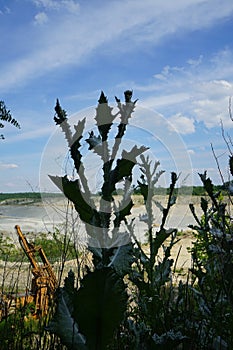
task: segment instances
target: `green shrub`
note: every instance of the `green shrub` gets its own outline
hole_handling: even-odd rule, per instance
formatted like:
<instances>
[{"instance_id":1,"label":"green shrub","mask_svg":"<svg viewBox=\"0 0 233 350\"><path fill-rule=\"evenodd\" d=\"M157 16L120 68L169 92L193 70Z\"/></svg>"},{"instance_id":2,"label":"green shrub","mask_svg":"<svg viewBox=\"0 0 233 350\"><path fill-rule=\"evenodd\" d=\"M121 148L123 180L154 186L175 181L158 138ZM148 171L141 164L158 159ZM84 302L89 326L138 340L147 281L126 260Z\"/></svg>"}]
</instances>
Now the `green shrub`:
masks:
<instances>
[{"instance_id":1,"label":"green shrub","mask_svg":"<svg viewBox=\"0 0 233 350\"><path fill-rule=\"evenodd\" d=\"M233 323L233 229L232 220L227 209L227 202L223 200L222 192L215 192L211 179L206 177L206 172L200 175L204 187L210 199L201 198L201 207L204 215L199 219L196 214L193 206L191 204L191 209L196 220L197 224L191 227L194 229L196 239L191 250L193 262L192 274L195 284L192 288L192 296L196 303L195 317L196 321L193 327L201 329L197 336L201 348L205 349L211 344L219 344L218 348L229 349L233 348L233 335L232 331Z\"/></svg>"}]
</instances>

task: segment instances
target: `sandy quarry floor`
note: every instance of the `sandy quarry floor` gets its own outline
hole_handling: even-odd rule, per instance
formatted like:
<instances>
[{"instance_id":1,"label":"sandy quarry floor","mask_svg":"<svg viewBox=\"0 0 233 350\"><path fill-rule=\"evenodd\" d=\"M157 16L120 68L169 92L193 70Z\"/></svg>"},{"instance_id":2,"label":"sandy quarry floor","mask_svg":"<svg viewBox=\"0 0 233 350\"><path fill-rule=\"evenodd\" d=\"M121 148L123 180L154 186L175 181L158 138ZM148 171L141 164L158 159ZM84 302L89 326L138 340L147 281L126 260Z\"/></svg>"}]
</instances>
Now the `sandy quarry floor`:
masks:
<instances>
[{"instance_id":1,"label":"sandy quarry floor","mask_svg":"<svg viewBox=\"0 0 233 350\"><path fill-rule=\"evenodd\" d=\"M27 289L30 290L32 275L31 268L29 263L16 263L0 261L0 286L1 290L10 291L14 292L18 290L22 292ZM179 279L185 280L188 272L188 270L191 266L191 256L187 249L192 246L192 242L194 239L190 231L189 232L177 238L180 238L179 242L175 244L173 248L171 257L173 258L175 267L176 277L179 281ZM76 274L77 268L77 263L75 259L71 261L67 261L64 268L62 280L66 277L71 268ZM59 276L61 264L55 263L52 267L57 276ZM144 246L145 252L148 252L148 247ZM161 249L159 255L161 258L163 254ZM87 260L84 264L88 264Z\"/></svg>"},{"instance_id":2,"label":"sandy quarry floor","mask_svg":"<svg viewBox=\"0 0 233 350\"><path fill-rule=\"evenodd\" d=\"M187 226L191 224L196 224L188 205L190 202L190 198L184 197L173 207L166 223L166 228L177 228L183 233L179 235L180 241L173 247L172 256L176 265L176 271L181 271L185 274L191 266L191 256L186 249L191 247L194 239L192 232ZM27 286L31 277L30 267L28 263L19 264L13 263L5 263L0 261L0 287L4 285L16 288L18 282L20 288ZM16 224L20 225L23 232L32 232L35 226L36 232L45 232L44 219L42 220L41 216L33 215L25 221L25 217L1 217L0 222L0 230L7 236L11 237L16 244L18 244L17 237L14 228ZM135 218L134 222L135 226L135 234L137 239L141 242L145 242L145 234L147 230L147 224L140 219L140 215L145 214L145 209L141 201L137 201L133 207L131 216L127 219ZM155 207L154 210L154 225L155 229L159 227L162 215L160 210ZM54 216L51 212L51 206L49 203L46 209L46 202L44 209L47 215L46 220L53 227ZM193 197L191 202L195 204L198 216L202 214L199 205L200 198ZM71 269L76 270L75 261L66 263L66 273ZM81 223L78 228L79 232L84 231L84 227ZM55 210L57 214L60 210L59 203L57 203ZM58 272L59 267L57 266L53 266ZM166 198L165 199L163 204L165 204Z\"/></svg>"}]
</instances>

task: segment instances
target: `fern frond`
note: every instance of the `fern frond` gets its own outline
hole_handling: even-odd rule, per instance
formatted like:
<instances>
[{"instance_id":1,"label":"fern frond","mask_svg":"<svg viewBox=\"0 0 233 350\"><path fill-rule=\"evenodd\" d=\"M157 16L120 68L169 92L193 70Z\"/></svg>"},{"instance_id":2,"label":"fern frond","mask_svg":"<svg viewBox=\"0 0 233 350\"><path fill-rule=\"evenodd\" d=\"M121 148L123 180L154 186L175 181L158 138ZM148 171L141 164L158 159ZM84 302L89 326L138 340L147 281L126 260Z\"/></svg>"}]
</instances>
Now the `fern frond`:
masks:
<instances>
[{"instance_id":1,"label":"fern frond","mask_svg":"<svg viewBox=\"0 0 233 350\"><path fill-rule=\"evenodd\" d=\"M10 110L7 110L5 105L4 101L0 101L0 120L7 122L11 124L20 129L20 125L17 120L13 118L10 112ZM4 126L4 124L2 123L0 123L0 127L3 128Z\"/></svg>"}]
</instances>

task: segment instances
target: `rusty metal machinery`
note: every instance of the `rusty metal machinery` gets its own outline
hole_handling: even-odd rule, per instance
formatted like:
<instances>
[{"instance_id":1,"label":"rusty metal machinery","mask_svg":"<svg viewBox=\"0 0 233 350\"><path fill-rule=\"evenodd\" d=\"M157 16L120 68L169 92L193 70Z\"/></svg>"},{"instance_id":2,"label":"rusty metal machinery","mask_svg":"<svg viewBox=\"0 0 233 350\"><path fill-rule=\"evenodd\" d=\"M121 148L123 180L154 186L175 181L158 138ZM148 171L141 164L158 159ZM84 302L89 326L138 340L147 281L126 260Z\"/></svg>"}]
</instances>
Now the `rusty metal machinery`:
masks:
<instances>
[{"instance_id":1,"label":"rusty metal machinery","mask_svg":"<svg viewBox=\"0 0 233 350\"><path fill-rule=\"evenodd\" d=\"M29 243L20 228L20 226L16 225L15 228L17 232L20 244L26 255L31 265L33 277L32 280L31 290L27 291L25 295L21 295L5 294L0 295L0 320L3 318L7 318L8 314L12 312L16 308L20 308L30 304L34 304L34 311L32 315L37 318L37 317L44 316L48 313L49 305L58 286L58 282L54 272L50 263L49 262L43 249L41 246L35 246L31 243Z\"/></svg>"},{"instance_id":2,"label":"rusty metal machinery","mask_svg":"<svg viewBox=\"0 0 233 350\"><path fill-rule=\"evenodd\" d=\"M37 316L46 314L48 310L48 305L58 285L57 279L49 262L42 247L40 246L35 246L27 241L26 237L25 237L20 228L17 224L15 227L18 235L20 244L26 255L32 267L32 275L33 273L32 285L30 293L28 296L28 300L31 300L32 296L35 304L35 315ZM38 261L38 257L40 258L41 262ZM27 296L26 300L27 303Z\"/></svg>"}]
</instances>

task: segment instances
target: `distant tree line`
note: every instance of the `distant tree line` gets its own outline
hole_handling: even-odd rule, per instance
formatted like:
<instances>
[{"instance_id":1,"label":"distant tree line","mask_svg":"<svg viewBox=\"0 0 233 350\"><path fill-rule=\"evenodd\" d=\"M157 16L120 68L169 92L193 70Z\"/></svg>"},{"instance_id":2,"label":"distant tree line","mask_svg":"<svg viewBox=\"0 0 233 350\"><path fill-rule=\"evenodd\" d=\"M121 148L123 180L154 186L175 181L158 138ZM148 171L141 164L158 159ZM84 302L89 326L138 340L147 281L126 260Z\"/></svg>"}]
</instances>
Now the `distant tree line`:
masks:
<instances>
[{"instance_id":1,"label":"distant tree line","mask_svg":"<svg viewBox=\"0 0 233 350\"><path fill-rule=\"evenodd\" d=\"M37 201L40 201L43 196L50 197L61 197L63 194L59 193L35 192L18 192L14 193L0 193L0 202L7 200L18 200L29 199ZM177 195L180 190L183 195L192 193L192 195L197 196L205 196L207 191L201 186L195 186L191 187L189 186L185 186L181 188L174 188L174 195ZM227 195L232 184L229 182L227 182L223 185L214 185L215 192L221 191L222 195ZM155 187L155 195L169 195L169 188L159 187ZM140 195L140 188L135 187L133 193L135 195ZM123 189L118 189L114 194L123 195ZM95 194L98 196L100 193Z\"/></svg>"},{"instance_id":2,"label":"distant tree line","mask_svg":"<svg viewBox=\"0 0 233 350\"><path fill-rule=\"evenodd\" d=\"M178 190L179 192L180 190L183 195L192 193L192 195L197 196L204 196L206 195L206 191L204 187L200 186L186 186L179 188L175 188L174 193L174 195L178 194ZM225 195L227 194L227 191L229 191L229 183L225 183L224 185L214 185L214 189L216 192L221 191L222 194ZM154 193L155 191L155 195L164 195L164 194L168 195L169 193L169 188L160 187L156 187ZM134 193L135 194L140 194L140 189L136 187L135 186Z\"/></svg>"},{"instance_id":3,"label":"distant tree line","mask_svg":"<svg viewBox=\"0 0 233 350\"><path fill-rule=\"evenodd\" d=\"M60 197L62 196L61 193L50 193L32 192L19 192L15 193L0 193L0 204L2 201L11 200L16 200L20 201L26 199L30 199L34 201L41 201L43 196L52 197Z\"/></svg>"}]
</instances>

